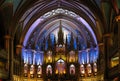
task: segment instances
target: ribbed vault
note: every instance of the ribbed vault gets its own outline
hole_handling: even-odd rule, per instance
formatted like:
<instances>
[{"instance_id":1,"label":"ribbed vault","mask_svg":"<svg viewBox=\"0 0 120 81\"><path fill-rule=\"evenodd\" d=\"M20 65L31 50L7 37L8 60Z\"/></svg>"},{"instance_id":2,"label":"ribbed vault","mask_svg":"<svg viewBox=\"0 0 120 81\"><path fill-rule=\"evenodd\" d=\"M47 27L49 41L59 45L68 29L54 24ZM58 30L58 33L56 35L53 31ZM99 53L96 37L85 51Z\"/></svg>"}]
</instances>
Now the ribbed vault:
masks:
<instances>
[{"instance_id":1,"label":"ribbed vault","mask_svg":"<svg viewBox=\"0 0 120 81\"><path fill-rule=\"evenodd\" d=\"M97 40L93 30L92 29L90 24L89 26L89 23L84 19L75 13L71 11L65 9L59 8L54 10L53 10L44 14L44 15L40 17L30 26L28 31L25 37L24 44L24 46L28 46L27 43L29 44L31 43L33 47L35 47L39 39L40 39L44 36L45 37L47 37L43 35L47 35L60 26L56 23L60 23L59 22L58 20L62 20L63 23L62 26L65 26L63 27L69 30L69 31L74 33L75 34L76 32L76 35L80 35L80 37L84 39L85 44L86 42L86 47L88 42L90 45L91 46L97 46ZM93 26L96 27L96 25L94 21L93 24L94 22Z\"/></svg>"},{"instance_id":2,"label":"ribbed vault","mask_svg":"<svg viewBox=\"0 0 120 81\"><path fill-rule=\"evenodd\" d=\"M46 19L44 18L46 20L39 20L40 18L46 15L49 15L48 11L49 12L53 10L57 10L59 8L63 8L61 9L67 10L73 12L78 15L82 18L89 24L91 28L94 32L96 35L97 39L100 39L97 41L100 41L102 36L101 36L103 31L101 23L98 24L101 25L101 29L97 28L96 23L96 19L99 23L99 19L97 19L98 16L87 7L85 3L85 6L82 1L80 2L74 1L70 2L66 1L62 0L64 1L59 1L53 0L55 1L46 2L42 1L44 2L39 2L33 3L35 4L31 6L23 15L20 19L19 22L22 23L23 29L22 27L23 31L23 32L21 36L20 42L21 44L24 40L26 34L33 24L34 23L38 20L38 22L42 21L42 24L39 23L38 25L42 25L43 23L44 22L52 18L55 19L53 17L47 18ZM68 19L73 21L74 19L74 23L76 22L74 17L73 19L70 17L65 17L68 18L67 21ZM80 24L82 22L79 21L77 21L80 26ZM58 18L62 17L61 18L64 16L57 16ZM97 32L98 30L99 32L99 33ZM80 11L78 12L75 11ZM49 22L51 22L50 20ZM36 26L37 28L37 25ZM40 29L40 26L39 27Z\"/></svg>"}]
</instances>

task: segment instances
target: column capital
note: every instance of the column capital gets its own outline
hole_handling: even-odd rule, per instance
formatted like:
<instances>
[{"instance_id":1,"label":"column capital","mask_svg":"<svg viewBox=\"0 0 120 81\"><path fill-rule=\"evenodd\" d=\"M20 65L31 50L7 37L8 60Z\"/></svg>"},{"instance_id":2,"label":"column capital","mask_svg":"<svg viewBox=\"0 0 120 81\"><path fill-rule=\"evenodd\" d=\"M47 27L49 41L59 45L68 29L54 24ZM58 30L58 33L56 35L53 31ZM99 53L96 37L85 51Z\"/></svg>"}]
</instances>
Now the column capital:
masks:
<instances>
[{"instance_id":1,"label":"column capital","mask_svg":"<svg viewBox=\"0 0 120 81\"><path fill-rule=\"evenodd\" d=\"M104 43L102 42L98 44L98 46L102 53L104 53Z\"/></svg>"},{"instance_id":2,"label":"column capital","mask_svg":"<svg viewBox=\"0 0 120 81\"><path fill-rule=\"evenodd\" d=\"M110 33L106 33L108 34L104 34L103 37L106 38L112 37L112 34Z\"/></svg>"},{"instance_id":3,"label":"column capital","mask_svg":"<svg viewBox=\"0 0 120 81\"><path fill-rule=\"evenodd\" d=\"M106 34L103 35L103 40L107 40L106 44L107 42L109 46L112 46L113 44L112 34L110 33Z\"/></svg>"},{"instance_id":4,"label":"column capital","mask_svg":"<svg viewBox=\"0 0 120 81\"><path fill-rule=\"evenodd\" d=\"M102 43L98 43L98 45L99 47L104 46L104 45L103 41Z\"/></svg>"},{"instance_id":5,"label":"column capital","mask_svg":"<svg viewBox=\"0 0 120 81\"><path fill-rule=\"evenodd\" d=\"M21 53L22 45L18 44L17 46L16 44L16 54L19 55Z\"/></svg>"},{"instance_id":6,"label":"column capital","mask_svg":"<svg viewBox=\"0 0 120 81\"><path fill-rule=\"evenodd\" d=\"M115 17L115 19L117 22L120 21L120 15L119 15Z\"/></svg>"},{"instance_id":7,"label":"column capital","mask_svg":"<svg viewBox=\"0 0 120 81\"><path fill-rule=\"evenodd\" d=\"M9 35L5 35L4 38L6 39L10 39L12 37Z\"/></svg>"},{"instance_id":8,"label":"column capital","mask_svg":"<svg viewBox=\"0 0 120 81\"><path fill-rule=\"evenodd\" d=\"M23 46L19 44L15 46L17 47L15 48L22 48Z\"/></svg>"}]
</instances>

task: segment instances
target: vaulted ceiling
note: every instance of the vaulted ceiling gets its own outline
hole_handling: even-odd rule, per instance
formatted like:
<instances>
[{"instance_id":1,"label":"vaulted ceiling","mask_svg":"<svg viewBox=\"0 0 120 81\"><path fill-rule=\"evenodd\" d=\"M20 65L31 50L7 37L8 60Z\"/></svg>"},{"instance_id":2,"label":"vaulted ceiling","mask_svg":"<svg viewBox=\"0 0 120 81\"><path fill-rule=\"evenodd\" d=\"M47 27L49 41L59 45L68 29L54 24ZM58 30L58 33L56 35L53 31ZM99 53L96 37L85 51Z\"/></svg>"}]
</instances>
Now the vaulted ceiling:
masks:
<instances>
[{"instance_id":1,"label":"vaulted ceiling","mask_svg":"<svg viewBox=\"0 0 120 81\"><path fill-rule=\"evenodd\" d=\"M78 30L80 34L80 36L86 40L91 41L91 42L94 41L94 43L99 42L102 40L102 36L105 32L109 32L109 28L106 27L108 22L109 24L110 22L110 18L111 14L108 13L112 10L111 9L112 4L117 14L119 14L120 4L118 4L119 2L119 0L110 1L108 0L73 0L69 1L65 0L1 0L0 3L0 20L2 23L0 24L3 28L0 29L4 31L5 32L0 31L3 32L0 34L9 34L14 37L15 37L16 43L19 43L24 45L25 46L26 46L28 41L31 41L31 39L37 40L34 43L35 45L40 38L40 37L44 35L44 33L47 35L54 30L59 27L59 20L62 20L62 26L70 31L74 33L74 35L77 35L77 32L74 30ZM43 32L46 31L47 33ZM113 1L114 3L111 2Z\"/></svg>"}]
</instances>

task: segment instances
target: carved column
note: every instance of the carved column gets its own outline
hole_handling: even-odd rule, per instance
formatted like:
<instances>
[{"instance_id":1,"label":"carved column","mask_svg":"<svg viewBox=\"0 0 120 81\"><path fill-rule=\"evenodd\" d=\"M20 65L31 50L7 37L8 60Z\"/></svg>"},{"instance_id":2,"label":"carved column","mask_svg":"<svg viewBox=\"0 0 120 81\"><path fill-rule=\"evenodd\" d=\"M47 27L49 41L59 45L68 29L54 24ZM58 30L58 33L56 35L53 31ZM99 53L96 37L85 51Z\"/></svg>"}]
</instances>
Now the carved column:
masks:
<instances>
[{"instance_id":1,"label":"carved column","mask_svg":"<svg viewBox=\"0 0 120 81\"><path fill-rule=\"evenodd\" d=\"M5 49L9 54L10 44L10 40L11 36L10 35L6 35L4 36L5 40Z\"/></svg>"},{"instance_id":2,"label":"carved column","mask_svg":"<svg viewBox=\"0 0 120 81\"><path fill-rule=\"evenodd\" d=\"M104 59L105 63L105 69L104 73L105 71L104 76L105 81L110 81L108 80L109 78L108 73L109 75L110 62L109 64L110 61L109 56L110 52L111 40L111 34L107 33L109 34L105 34L103 37L104 47L104 57L105 61Z\"/></svg>"},{"instance_id":3,"label":"carved column","mask_svg":"<svg viewBox=\"0 0 120 81\"><path fill-rule=\"evenodd\" d=\"M10 64L10 40L11 36L9 35L5 35L4 38L5 42L4 43L5 50L7 51L7 67L9 74L9 79L10 77L10 67L11 69Z\"/></svg>"},{"instance_id":4,"label":"carved column","mask_svg":"<svg viewBox=\"0 0 120 81\"><path fill-rule=\"evenodd\" d=\"M24 66L22 62L22 51L21 53L22 49L23 46L19 44L17 45L16 46L16 55L19 56L20 60L19 58L20 63L19 61L20 64L18 65L20 66L17 72L18 72L18 74L22 79L23 66Z\"/></svg>"},{"instance_id":5,"label":"carved column","mask_svg":"<svg viewBox=\"0 0 120 81\"><path fill-rule=\"evenodd\" d=\"M13 81L13 77L14 73L13 74L14 68L14 39L12 37L10 42L11 48L10 46L11 54L11 60L10 58L11 62L11 66L10 64L11 70L11 81Z\"/></svg>"}]
</instances>

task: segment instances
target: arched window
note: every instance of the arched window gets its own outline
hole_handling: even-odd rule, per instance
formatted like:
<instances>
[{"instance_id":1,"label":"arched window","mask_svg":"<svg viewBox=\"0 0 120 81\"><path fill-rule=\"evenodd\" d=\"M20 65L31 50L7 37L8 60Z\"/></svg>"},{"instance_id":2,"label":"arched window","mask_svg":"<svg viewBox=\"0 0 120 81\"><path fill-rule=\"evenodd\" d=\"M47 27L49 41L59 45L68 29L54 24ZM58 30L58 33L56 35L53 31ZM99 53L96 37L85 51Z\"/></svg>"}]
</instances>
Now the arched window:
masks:
<instances>
[{"instance_id":1,"label":"arched window","mask_svg":"<svg viewBox=\"0 0 120 81\"><path fill-rule=\"evenodd\" d=\"M40 78L42 73L42 68L40 64L37 69L37 77Z\"/></svg>"},{"instance_id":2,"label":"arched window","mask_svg":"<svg viewBox=\"0 0 120 81\"><path fill-rule=\"evenodd\" d=\"M91 64L87 64L87 72L89 76L91 75L92 71L92 69Z\"/></svg>"},{"instance_id":3,"label":"arched window","mask_svg":"<svg viewBox=\"0 0 120 81\"><path fill-rule=\"evenodd\" d=\"M95 63L93 63L93 70L96 74L97 72L97 64Z\"/></svg>"},{"instance_id":4,"label":"arched window","mask_svg":"<svg viewBox=\"0 0 120 81\"><path fill-rule=\"evenodd\" d=\"M49 74L47 75L52 74L52 66L50 65L48 65L46 69L46 74Z\"/></svg>"},{"instance_id":5,"label":"arched window","mask_svg":"<svg viewBox=\"0 0 120 81\"><path fill-rule=\"evenodd\" d=\"M81 65L80 66L80 73L82 77L85 73L85 69L83 64Z\"/></svg>"},{"instance_id":6,"label":"arched window","mask_svg":"<svg viewBox=\"0 0 120 81\"><path fill-rule=\"evenodd\" d=\"M33 78L34 76L34 72L35 70L34 65L31 65L30 70L30 77Z\"/></svg>"},{"instance_id":7,"label":"arched window","mask_svg":"<svg viewBox=\"0 0 120 81\"><path fill-rule=\"evenodd\" d=\"M30 74L34 74L34 69L35 71L34 65L31 65L30 70Z\"/></svg>"},{"instance_id":8,"label":"arched window","mask_svg":"<svg viewBox=\"0 0 120 81\"><path fill-rule=\"evenodd\" d=\"M60 59L59 59L56 64L56 74L65 74L66 72L65 68L65 64L64 60Z\"/></svg>"},{"instance_id":9,"label":"arched window","mask_svg":"<svg viewBox=\"0 0 120 81\"><path fill-rule=\"evenodd\" d=\"M40 64L37 69L37 74L42 74L42 68Z\"/></svg>"},{"instance_id":10,"label":"arched window","mask_svg":"<svg viewBox=\"0 0 120 81\"><path fill-rule=\"evenodd\" d=\"M73 74L71 75L75 74L75 67L72 63L70 66L70 74Z\"/></svg>"}]
</instances>

